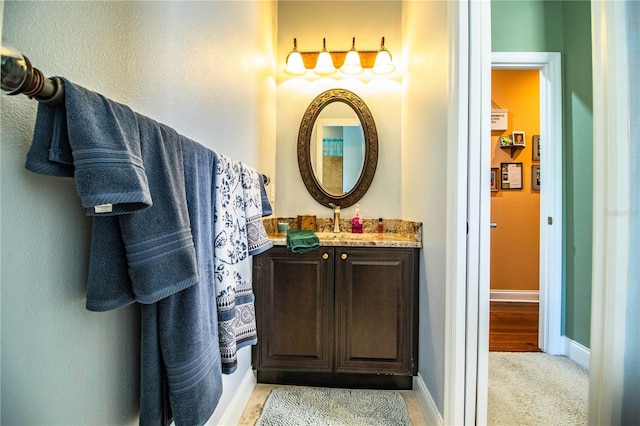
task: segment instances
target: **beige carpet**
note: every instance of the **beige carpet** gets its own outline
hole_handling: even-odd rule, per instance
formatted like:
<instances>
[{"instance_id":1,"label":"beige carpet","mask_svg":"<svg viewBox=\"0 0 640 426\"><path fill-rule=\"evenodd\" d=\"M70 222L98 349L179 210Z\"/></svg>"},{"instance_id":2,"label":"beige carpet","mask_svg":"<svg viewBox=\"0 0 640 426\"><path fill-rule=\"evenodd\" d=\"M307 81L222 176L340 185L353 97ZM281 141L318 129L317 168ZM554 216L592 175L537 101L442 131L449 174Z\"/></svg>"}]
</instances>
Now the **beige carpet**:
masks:
<instances>
[{"instance_id":1,"label":"beige carpet","mask_svg":"<svg viewBox=\"0 0 640 426\"><path fill-rule=\"evenodd\" d=\"M239 422L237 426L253 426L261 415L264 404L272 389L282 386L275 385L257 384L247 404ZM419 407L418 403L414 395L414 391L399 391L405 400L411 424L415 426L426 426L426 422Z\"/></svg>"},{"instance_id":2,"label":"beige carpet","mask_svg":"<svg viewBox=\"0 0 640 426\"><path fill-rule=\"evenodd\" d=\"M563 356L553 356L543 353L489 352L488 425L585 425L587 418L588 386L588 371L578 364Z\"/></svg>"}]
</instances>

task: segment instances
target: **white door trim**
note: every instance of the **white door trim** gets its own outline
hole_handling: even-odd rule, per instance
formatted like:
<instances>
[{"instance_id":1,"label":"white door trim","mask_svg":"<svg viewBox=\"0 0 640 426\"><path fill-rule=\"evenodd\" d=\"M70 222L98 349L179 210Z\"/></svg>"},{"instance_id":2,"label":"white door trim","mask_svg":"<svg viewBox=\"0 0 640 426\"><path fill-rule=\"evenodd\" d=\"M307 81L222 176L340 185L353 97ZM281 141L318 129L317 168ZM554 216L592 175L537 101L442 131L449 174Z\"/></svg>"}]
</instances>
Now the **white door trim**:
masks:
<instances>
[{"instance_id":1,"label":"white door trim","mask_svg":"<svg viewBox=\"0 0 640 426\"><path fill-rule=\"evenodd\" d=\"M445 341L444 424L486 424L488 365L488 304L482 304L478 301L489 296L489 249L490 151L486 141L490 141L490 120L491 24L490 2L467 0L448 2L450 25L450 85L447 164L447 249Z\"/></svg>"},{"instance_id":2,"label":"white door trim","mask_svg":"<svg viewBox=\"0 0 640 426\"><path fill-rule=\"evenodd\" d=\"M591 5L592 18L593 70L594 164L592 287L592 305L590 349L589 402L588 424L621 424L623 392L626 314L626 293L629 280L629 220L631 212L629 194L629 97L626 28L626 2L593 1Z\"/></svg>"},{"instance_id":3,"label":"white door trim","mask_svg":"<svg viewBox=\"0 0 640 426\"><path fill-rule=\"evenodd\" d=\"M563 158L562 115L561 54L556 52L506 52L492 54L492 69L501 69L540 70L540 119L542 187L540 199L540 239L539 346L545 353L566 355L566 346L562 338L561 315L562 289L562 235L563 225L562 202L562 164ZM548 218L552 219L552 224L548 224Z\"/></svg>"},{"instance_id":4,"label":"white door trim","mask_svg":"<svg viewBox=\"0 0 640 426\"><path fill-rule=\"evenodd\" d=\"M458 425L465 424L465 399L471 395L465 390L466 372L466 299L466 277L467 249L466 245L467 207L467 175L469 84L469 6L467 1L447 2L450 29L449 44L451 63L449 74L450 83L448 131L449 139L447 153L447 230L445 300L446 305L445 332L445 354L444 401L443 418L444 424ZM472 397L475 401L475 384Z\"/></svg>"}]
</instances>

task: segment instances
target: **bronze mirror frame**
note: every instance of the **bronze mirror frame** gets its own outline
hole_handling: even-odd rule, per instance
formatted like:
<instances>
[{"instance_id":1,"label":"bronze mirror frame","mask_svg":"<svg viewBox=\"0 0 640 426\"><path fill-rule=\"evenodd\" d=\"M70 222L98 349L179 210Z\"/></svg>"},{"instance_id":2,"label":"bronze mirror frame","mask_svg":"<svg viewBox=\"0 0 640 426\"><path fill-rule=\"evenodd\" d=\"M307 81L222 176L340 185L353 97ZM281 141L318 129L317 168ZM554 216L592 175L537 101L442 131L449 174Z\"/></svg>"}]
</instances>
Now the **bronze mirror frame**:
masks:
<instances>
[{"instance_id":1,"label":"bronze mirror frame","mask_svg":"<svg viewBox=\"0 0 640 426\"><path fill-rule=\"evenodd\" d=\"M378 154L378 138L375 123L372 115L364 101L353 92L343 89L330 89L317 96L308 107L302 119L298 135L297 147L298 163L301 176L306 187L311 196L322 205L331 208L331 203L342 208L348 207L359 201L368 190L373 180L377 166ZM365 147L364 163L359 178L353 188L348 192L342 195L334 195L327 192L318 181L313 171L310 150L311 137L316 120L323 109L333 102L343 102L350 106L355 112L361 124L363 130Z\"/></svg>"}]
</instances>

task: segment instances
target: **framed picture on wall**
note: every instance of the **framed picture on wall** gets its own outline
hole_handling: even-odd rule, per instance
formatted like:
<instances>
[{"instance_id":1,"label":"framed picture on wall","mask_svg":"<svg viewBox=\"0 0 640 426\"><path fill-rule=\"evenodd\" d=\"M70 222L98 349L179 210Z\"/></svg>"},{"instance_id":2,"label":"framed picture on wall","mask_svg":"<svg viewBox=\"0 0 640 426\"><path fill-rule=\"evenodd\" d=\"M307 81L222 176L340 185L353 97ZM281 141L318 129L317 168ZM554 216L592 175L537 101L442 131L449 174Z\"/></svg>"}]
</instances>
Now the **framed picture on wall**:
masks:
<instances>
[{"instance_id":1,"label":"framed picture on wall","mask_svg":"<svg viewBox=\"0 0 640 426\"><path fill-rule=\"evenodd\" d=\"M537 191L541 190L540 189L540 165L532 165L531 168L531 172L532 190Z\"/></svg>"},{"instance_id":2,"label":"framed picture on wall","mask_svg":"<svg viewBox=\"0 0 640 426\"><path fill-rule=\"evenodd\" d=\"M491 168L491 190L492 192L496 192L500 189L499 188L498 182L500 181L499 172L499 168L495 167L497 168Z\"/></svg>"},{"instance_id":3,"label":"framed picture on wall","mask_svg":"<svg viewBox=\"0 0 640 426\"><path fill-rule=\"evenodd\" d=\"M540 161L540 135L533 135L532 138L532 160L535 161Z\"/></svg>"},{"instance_id":4,"label":"framed picture on wall","mask_svg":"<svg viewBox=\"0 0 640 426\"><path fill-rule=\"evenodd\" d=\"M523 131L513 131L512 136L512 142L513 146L517 146L524 147L526 146L525 137L525 132Z\"/></svg>"},{"instance_id":5,"label":"framed picture on wall","mask_svg":"<svg viewBox=\"0 0 640 426\"><path fill-rule=\"evenodd\" d=\"M522 189L523 176L522 163L518 162L519 163L501 163L500 171L501 177L501 189L505 190Z\"/></svg>"}]
</instances>

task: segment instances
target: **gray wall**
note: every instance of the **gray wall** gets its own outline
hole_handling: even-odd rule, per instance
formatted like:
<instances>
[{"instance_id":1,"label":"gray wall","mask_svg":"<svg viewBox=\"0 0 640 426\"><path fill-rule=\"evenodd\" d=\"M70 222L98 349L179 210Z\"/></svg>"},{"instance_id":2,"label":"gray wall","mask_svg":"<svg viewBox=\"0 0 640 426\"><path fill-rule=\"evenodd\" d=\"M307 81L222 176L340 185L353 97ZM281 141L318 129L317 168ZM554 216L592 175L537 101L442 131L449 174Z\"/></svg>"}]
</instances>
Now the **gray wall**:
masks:
<instances>
[{"instance_id":1,"label":"gray wall","mask_svg":"<svg viewBox=\"0 0 640 426\"><path fill-rule=\"evenodd\" d=\"M445 370L447 363L445 356L446 336L445 332L446 304L447 220L455 214L447 211L447 158L449 146L448 119L450 81L449 34L455 30L448 27L448 6L446 1L408 1L403 3L403 26L405 51L411 52L406 61L402 95L402 146L401 165L402 209L404 216L423 222L423 247L420 260L419 319L419 373L440 413L444 414L445 402Z\"/></svg>"},{"instance_id":2,"label":"gray wall","mask_svg":"<svg viewBox=\"0 0 640 426\"><path fill-rule=\"evenodd\" d=\"M33 64L47 75L59 74L169 126L200 143L272 175L275 168L275 91L273 81L273 63L276 5L271 2L5 2L2 37L30 58ZM11 97L0 95L1 115L1 331L1 424L134 424L138 423L139 311L136 306L105 313L92 313L85 310L85 286L89 246L90 220L84 215L72 180L34 175L23 167L33 130L38 103L25 97ZM249 348L240 351L238 372L224 378L224 395L211 421L217 424L250 367Z\"/></svg>"},{"instance_id":3,"label":"gray wall","mask_svg":"<svg viewBox=\"0 0 640 426\"><path fill-rule=\"evenodd\" d=\"M492 52L534 51L560 52L562 56L563 82L564 175L563 180L565 225L563 263L564 280L563 321L565 335L587 348L590 344L591 295L591 274L593 166L593 137L591 35L590 3L586 1L492 1Z\"/></svg>"}]
</instances>

